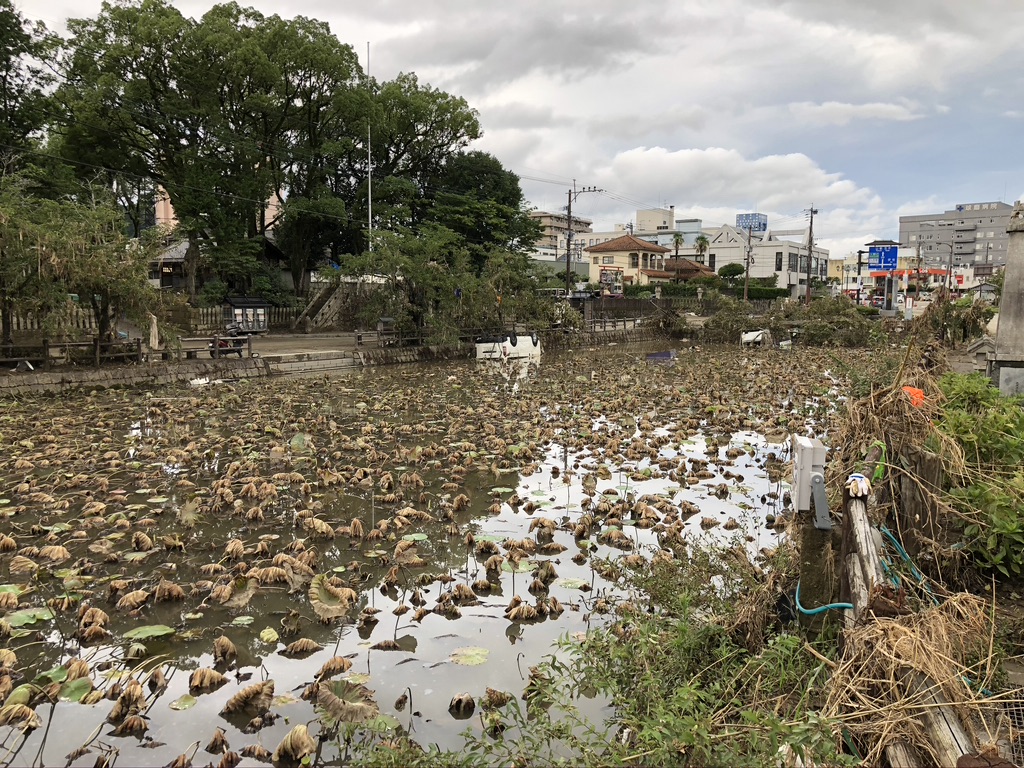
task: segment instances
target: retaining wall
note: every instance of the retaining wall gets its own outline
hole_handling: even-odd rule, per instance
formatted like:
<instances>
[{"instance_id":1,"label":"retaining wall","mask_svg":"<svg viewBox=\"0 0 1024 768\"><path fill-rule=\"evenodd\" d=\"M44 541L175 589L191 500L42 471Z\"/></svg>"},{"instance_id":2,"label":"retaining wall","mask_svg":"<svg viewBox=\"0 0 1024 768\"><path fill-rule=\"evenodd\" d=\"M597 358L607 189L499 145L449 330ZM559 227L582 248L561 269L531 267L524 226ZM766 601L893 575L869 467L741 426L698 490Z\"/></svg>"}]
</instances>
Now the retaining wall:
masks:
<instances>
[{"instance_id":1,"label":"retaining wall","mask_svg":"<svg viewBox=\"0 0 1024 768\"><path fill-rule=\"evenodd\" d=\"M32 394L59 394L78 389L101 389L112 387L160 386L191 381L197 379L244 379L272 375L323 373L370 366L472 358L475 352L473 345L461 345L456 347L429 346L362 349L354 351L285 354L238 360L202 360L142 365L113 366L98 369L70 367L61 370L0 374L0 398ZM555 331L542 333L542 347L548 351L607 345L657 341L665 338L662 332L654 328L569 334Z\"/></svg>"},{"instance_id":2,"label":"retaining wall","mask_svg":"<svg viewBox=\"0 0 1024 768\"><path fill-rule=\"evenodd\" d=\"M187 363L117 366L96 369L70 367L65 370L51 371L38 371L0 375L0 397L33 394L59 394L78 389L102 389L113 387L159 386L201 379L244 379L268 375L267 368L262 359L255 359L195 361Z\"/></svg>"}]
</instances>

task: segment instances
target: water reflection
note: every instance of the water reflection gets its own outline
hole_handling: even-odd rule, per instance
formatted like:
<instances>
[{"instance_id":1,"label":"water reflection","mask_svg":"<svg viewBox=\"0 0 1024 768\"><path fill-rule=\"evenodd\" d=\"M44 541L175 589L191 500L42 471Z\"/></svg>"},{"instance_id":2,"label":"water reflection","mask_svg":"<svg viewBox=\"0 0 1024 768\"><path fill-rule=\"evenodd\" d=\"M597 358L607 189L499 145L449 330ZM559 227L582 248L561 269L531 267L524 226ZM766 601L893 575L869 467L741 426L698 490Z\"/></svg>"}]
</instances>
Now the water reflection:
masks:
<instances>
[{"instance_id":1,"label":"water reflection","mask_svg":"<svg viewBox=\"0 0 1024 768\"><path fill-rule=\"evenodd\" d=\"M146 733L117 739L127 765L167 765L195 739L205 744L218 724L235 749L256 742L274 746L295 723L315 718L313 705L300 697L332 658L353 662L344 678L369 687L382 713L396 717L424 743L458 749L464 724L453 721L448 704L460 692L482 695L485 686L521 695L525 670L549 653L555 640L610 620L615 601L629 597L592 567L595 559L651 554L669 540L739 542L752 552L776 542L765 515L781 515L785 485L768 471L785 461L785 448L750 430L723 435L681 428L667 407L644 404L642 413L597 413L576 395L593 383L562 372L564 387L531 414L509 411L508 420L531 418L532 433L444 415L444 408L475 397L493 381L502 392L522 394L545 374L534 360L507 360L447 369L383 372L336 389L262 384L263 421L252 417L248 395L204 406L203 422L166 423L162 430L143 428L143 418L126 419L131 471L113 475L100 510L79 499L63 513L49 505L40 519L48 526L66 520L67 529L43 530L34 546L50 535L68 550L67 568L39 578L47 598L69 592L109 613L107 640L79 646L52 633L51 642L37 643L34 631L13 639L19 658L37 673L82 657L92 666L96 687L106 689L129 674L146 686L155 668L165 670L167 687L149 692ZM111 703L60 705L45 716L62 737L46 741L45 729L33 731L14 764L28 764L39 749L44 763L57 763L99 726L106 739L113 726L104 725ZM221 714L227 698L263 679L276 682L273 717L255 734L246 719ZM312 606L305 569L354 594L345 617L325 624ZM147 656L130 660L125 632L154 624L173 628L171 637L142 638ZM189 672L214 665L229 678L216 692L189 691ZM232 663L215 665L209 648L222 635L238 649ZM156 599L161 580L182 585L180 599ZM310 639L321 649L306 655L283 653L298 639ZM451 385L481 375L486 386L459 394ZM413 403L413 388L426 386L437 403ZM597 720L607 702L597 699L583 709ZM86 538L69 535L79 519L88 521ZM632 372L636 388L647 371ZM78 762L95 762L95 751Z\"/></svg>"},{"instance_id":2,"label":"water reflection","mask_svg":"<svg viewBox=\"0 0 1024 768\"><path fill-rule=\"evenodd\" d=\"M536 377L540 369L540 357L507 358L502 358L481 360L477 361L477 368L501 379L503 383L500 388L511 394L518 394L522 385L527 381Z\"/></svg>"}]
</instances>

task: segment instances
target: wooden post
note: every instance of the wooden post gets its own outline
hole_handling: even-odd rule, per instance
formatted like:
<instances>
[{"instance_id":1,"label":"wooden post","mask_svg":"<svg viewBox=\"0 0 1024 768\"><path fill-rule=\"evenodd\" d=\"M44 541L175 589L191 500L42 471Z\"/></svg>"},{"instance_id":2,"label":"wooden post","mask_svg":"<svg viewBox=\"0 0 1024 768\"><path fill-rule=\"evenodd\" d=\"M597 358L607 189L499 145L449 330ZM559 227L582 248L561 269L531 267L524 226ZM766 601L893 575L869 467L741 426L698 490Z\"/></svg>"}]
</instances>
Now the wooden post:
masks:
<instances>
[{"instance_id":1,"label":"wooden post","mask_svg":"<svg viewBox=\"0 0 1024 768\"><path fill-rule=\"evenodd\" d=\"M136 348L135 353L136 363L141 365L143 363L142 342L141 338L135 338L135 346Z\"/></svg>"},{"instance_id":2,"label":"wooden post","mask_svg":"<svg viewBox=\"0 0 1024 768\"><path fill-rule=\"evenodd\" d=\"M43 357L43 361L42 366L44 370L48 370L51 364L50 357L49 342L47 338L42 339Z\"/></svg>"},{"instance_id":3,"label":"wooden post","mask_svg":"<svg viewBox=\"0 0 1024 768\"><path fill-rule=\"evenodd\" d=\"M942 487L943 477L941 458L936 455L909 445L902 456L909 464L909 470L901 477L900 490L901 502L898 506L897 522L904 547L911 556L916 556L922 549L921 535L931 540L940 539L942 530L936 519L936 509L934 504L930 502L928 495L936 492Z\"/></svg>"},{"instance_id":4,"label":"wooden post","mask_svg":"<svg viewBox=\"0 0 1024 768\"><path fill-rule=\"evenodd\" d=\"M93 340L94 354L94 364L97 369L100 365L101 358L100 345L100 340L99 336L94 336Z\"/></svg>"},{"instance_id":5,"label":"wooden post","mask_svg":"<svg viewBox=\"0 0 1024 768\"><path fill-rule=\"evenodd\" d=\"M247 338L247 347L248 357L251 359L253 355L253 335L249 334Z\"/></svg>"}]
</instances>

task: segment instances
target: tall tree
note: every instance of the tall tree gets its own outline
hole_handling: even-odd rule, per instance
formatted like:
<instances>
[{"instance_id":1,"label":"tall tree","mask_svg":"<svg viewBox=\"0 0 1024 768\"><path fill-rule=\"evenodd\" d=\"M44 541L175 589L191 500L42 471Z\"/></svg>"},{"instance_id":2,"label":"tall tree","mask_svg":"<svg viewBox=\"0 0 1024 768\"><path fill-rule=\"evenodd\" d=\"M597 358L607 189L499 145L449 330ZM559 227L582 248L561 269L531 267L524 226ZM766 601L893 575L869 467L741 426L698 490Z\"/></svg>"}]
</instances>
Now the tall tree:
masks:
<instances>
[{"instance_id":1,"label":"tall tree","mask_svg":"<svg viewBox=\"0 0 1024 768\"><path fill-rule=\"evenodd\" d=\"M32 199L26 192L28 180L11 173L0 178L0 346L8 357L13 343L13 320L16 312L30 312L38 315L43 314L63 296L57 287L38 243L52 223L47 221L37 201Z\"/></svg>"},{"instance_id":2,"label":"tall tree","mask_svg":"<svg viewBox=\"0 0 1024 768\"><path fill-rule=\"evenodd\" d=\"M452 155L462 150L481 134L477 113L461 98L420 83L415 74L403 73L393 80L380 83L368 78L362 85L368 92L370 103L369 129L372 161L374 229L404 230L414 228L425 220L424 212L430 207L426 199L427 190ZM351 216L346 246L351 253L358 253L367 248L368 188L366 131L353 147L336 189L345 201Z\"/></svg>"},{"instance_id":3,"label":"tall tree","mask_svg":"<svg viewBox=\"0 0 1024 768\"><path fill-rule=\"evenodd\" d=\"M49 60L57 42L57 38L47 33L45 26L40 22L30 22L21 15L10 0L0 0L0 174L5 174L24 166L24 151L32 148L34 138L47 120L47 89L52 82L52 75L41 63Z\"/></svg>"},{"instance_id":4,"label":"tall tree","mask_svg":"<svg viewBox=\"0 0 1024 768\"><path fill-rule=\"evenodd\" d=\"M159 242L153 237L132 238L126 234L124 214L108 189L92 187L84 190L78 201L46 201L44 208L48 221L47 232L40 240L38 246L66 293L77 294L82 302L92 310L99 338L106 341L112 340L116 323L122 317L130 318L140 325L156 300L156 291L148 282L148 268Z\"/></svg>"},{"instance_id":5,"label":"tall tree","mask_svg":"<svg viewBox=\"0 0 1024 768\"><path fill-rule=\"evenodd\" d=\"M695 240L694 247L700 263L703 263L704 257L708 252L710 244L708 238L704 235L700 233Z\"/></svg>"},{"instance_id":6,"label":"tall tree","mask_svg":"<svg viewBox=\"0 0 1024 768\"><path fill-rule=\"evenodd\" d=\"M433 184L426 192L433 205L423 214L425 218L448 228L464 238L476 273L481 273L491 252L495 250L521 252L531 247L541 234L539 223L530 217L517 176L504 168L494 156L480 151L459 152L448 158Z\"/></svg>"}]
</instances>

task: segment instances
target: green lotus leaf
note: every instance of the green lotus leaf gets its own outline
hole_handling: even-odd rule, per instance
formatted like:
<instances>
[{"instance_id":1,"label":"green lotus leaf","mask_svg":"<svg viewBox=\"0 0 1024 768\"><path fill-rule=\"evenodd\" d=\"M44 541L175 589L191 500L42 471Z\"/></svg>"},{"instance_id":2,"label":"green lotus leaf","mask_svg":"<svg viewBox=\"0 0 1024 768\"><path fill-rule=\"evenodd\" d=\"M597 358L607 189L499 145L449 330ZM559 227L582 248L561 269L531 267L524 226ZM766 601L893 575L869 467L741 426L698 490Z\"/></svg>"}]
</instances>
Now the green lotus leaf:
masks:
<instances>
[{"instance_id":1,"label":"green lotus leaf","mask_svg":"<svg viewBox=\"0 0 1024 768\"><path fill-rule=\"evenodd\" d=\"M466 666L474 666L482 664L486 662L489 654L489 650L481 647L462 647L454 650L449 657L453 663Z\"/></svg>"},{"instance_id":2,"label":"green lotus leaf","mask_svg":"<svg viewBox=\"0 0 1024 768\"><path fill-rule=\"evenodd\" d=\"M182 711L192 708L197 702L196 698L188 694L185 694L170 702L169 706L171 710Z\"/></svg>"},{"instance_id":3,"label":"green lotus leaf","mask_svg":"<svg viewBox=\"0 0 1024 768\"><path fill-rule=\"evenodd\" d=\"M159 624L147 625L135 628L124 633L123 638L133 640L142 640L174 634L175 630L168 626Z\"/></svg>"},{"instance_id":4,"label":"green lotus leaf","mask_svg":"<svg viewBox=\"0 0 1024 768\"><path fill-rule=\"evenodd\" d=\"M53 613L49 608L41 607L36 608L29 608L23 609L10 613L5 616L6 620L12 628L18 628L33 624L38 621L46 621L55 618Z\"/></svg>"},{"instance_id":5,"label":"green lotus leaf","mask_svg":"<svg viewBox=\"0 0 1024 768\"><path fill-rule=\"evenodd\" d=\"M92 691L93 687L91 679L87 677L82 677L64 682L59 691L59 699L72 702L80 702L85 695Z\"/></svg>"}]
</instances>

